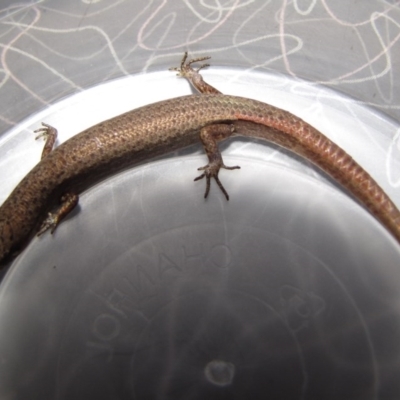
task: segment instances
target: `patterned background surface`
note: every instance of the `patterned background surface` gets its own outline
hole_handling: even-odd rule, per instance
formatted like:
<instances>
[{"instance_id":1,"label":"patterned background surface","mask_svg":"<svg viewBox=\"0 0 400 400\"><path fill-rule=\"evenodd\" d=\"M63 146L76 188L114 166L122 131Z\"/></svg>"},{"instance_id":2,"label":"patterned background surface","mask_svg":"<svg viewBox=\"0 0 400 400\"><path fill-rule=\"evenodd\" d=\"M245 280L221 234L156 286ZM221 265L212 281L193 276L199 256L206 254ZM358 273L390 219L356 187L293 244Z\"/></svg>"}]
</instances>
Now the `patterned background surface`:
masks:
<instances>
[{"instance_id":1,"label":"patterned background surface","mask_svg":"<svg viewBox=\"0 0 400 400\"><path fill-rule=\"evenodd\" d=\"M0 133L6 130L26 117L64 97L111 79L141 72L163 70L176 63L183 50L189 50L192 55L207 54L213 56L213 65L219 65L278 72L328 86L389 115L399 121L400 115L400 2L393 0L340 2L325 0L264 1L244 0L171 1L163 0L120 1L94 0L50 0L19 3L3 1L0 22L1 69L0 82Z\"/></svg>"}]
</instances>

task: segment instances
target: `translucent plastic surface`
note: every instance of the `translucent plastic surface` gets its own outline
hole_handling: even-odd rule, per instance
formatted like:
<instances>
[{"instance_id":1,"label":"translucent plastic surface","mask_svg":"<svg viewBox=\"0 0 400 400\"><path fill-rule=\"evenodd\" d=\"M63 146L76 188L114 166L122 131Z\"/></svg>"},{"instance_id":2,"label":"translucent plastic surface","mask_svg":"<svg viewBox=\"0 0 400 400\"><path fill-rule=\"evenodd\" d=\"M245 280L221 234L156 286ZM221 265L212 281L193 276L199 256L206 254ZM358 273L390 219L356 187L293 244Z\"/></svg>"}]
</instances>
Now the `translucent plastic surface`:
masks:
<instances>
[{"instance_id":1,"label":"translucent plastic surface","mask_svg":"<svg viewBox=\"0 0 400 400\"><path fill-rule=\"evenodd\" d=\"M241 171L221 171L221 177L232 198L228 203L214 185L209 199L203 200L204 182L193 182L197 168L206 162L199 146L120 174L91 189L81 197L80 206L54 233L34 240L14 264L3 283L0 301L0 349L8 364L3 372L4 394L23 381L27 383L18 393L21 399L33 390L43 397L57 395L59 399L91 397L106 399L134 395L138 398L214 398L231 393L238 397L264 398L265 394L290 398L353 398L374 399L382 388L382 365L392 364L391 373L397 372L400 352L398 343L400 264L399 246L374 218L309 165L268 145L242 140L227 142L224 151L226 165L241 165ZM16 142L26 147L26 157L37 158L40 145L26 144L26 132L45 120L67 132L79 131L106 112L96 98L106 96L114 106L110 113L119 113L138 104L127 105L126 94L133 88L163 86L166 94L174 78L163 73L136 77L98 88L66 101L29 121L6 137L2 144L22 153ZM340 117L342 101L330 93L325 97L336 100L308 113L308 104L292 102L293 112L300 114L346 146L345 130L353 138L351 151L357 154L352 127L361 125ZM353 114L369 116L368 127L375 142L384 149L390 142L384 133L393 129L391 123L354 104ZM207 77L223 87L237 71L219 70ZM246 88L261 87L274 78L258 74L246 77ZM297 82L285 80L270 95L278 102L287 88L298 86ZM364 139L362 154L375 153L377 148ZM83 113L79 123L71 118L78 109ZM398 390L397 381L392 381L389 390ZM376 177L385 185L385 173ZM256 88L248 97L258 97ZM373 133L375 122L380 132Z\"/></svg>"}]
</instances>

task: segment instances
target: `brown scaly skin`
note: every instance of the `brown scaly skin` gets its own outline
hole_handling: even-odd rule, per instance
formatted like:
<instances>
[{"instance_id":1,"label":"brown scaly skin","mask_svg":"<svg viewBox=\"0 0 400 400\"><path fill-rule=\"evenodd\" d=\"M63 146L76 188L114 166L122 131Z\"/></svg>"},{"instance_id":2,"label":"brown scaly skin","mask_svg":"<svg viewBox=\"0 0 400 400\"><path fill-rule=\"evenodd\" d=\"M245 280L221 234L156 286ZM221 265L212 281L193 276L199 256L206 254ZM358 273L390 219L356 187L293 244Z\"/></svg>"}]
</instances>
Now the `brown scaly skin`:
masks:
<instances>
[{"instance_id":1,"label":"brown scaly skin","mask_svg":"<svg viewBox=\"0 0 400 400\"><path fill-rule=\"evenodd\" d=\"M45 156L19 184L0 208L0 262L20 249L27 240L39 230L54 229L58 222L46 222L46 215L59 203L61 196L72 197L68 194L78 194L106 176L154 157L174 151L198 142L199 133L209 159L209 164L201 169L205 172L198 179L205 177L207 181L207 195L211 178L215 179L227 197L227 194L218 179L219 168L238 168L224 166L216 143L232 134L260 138L282 146L310 160L349 190L392 234L400 243L400 212L374 180L346 153L322 134L302 120L290 113L258 101L221 94L203 81L197 71L191 68L192 60L185 64L185 57L178 74L194 82L196 88L209 94L186 96L149 105L129 112L94 126L75 136ZM73 199L77 200L77 196L72 195Z\"/></svg>"}]
</instances>

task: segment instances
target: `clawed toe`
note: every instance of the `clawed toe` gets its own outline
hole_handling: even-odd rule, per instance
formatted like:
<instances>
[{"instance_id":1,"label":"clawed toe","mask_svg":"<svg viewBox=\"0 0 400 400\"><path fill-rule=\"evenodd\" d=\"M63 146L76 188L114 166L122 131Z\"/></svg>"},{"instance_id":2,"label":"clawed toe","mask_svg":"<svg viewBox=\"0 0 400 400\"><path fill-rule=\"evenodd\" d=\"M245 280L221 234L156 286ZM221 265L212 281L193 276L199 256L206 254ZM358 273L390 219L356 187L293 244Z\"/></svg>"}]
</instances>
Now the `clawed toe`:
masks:
<instances>
[{"instance_id":1,"label":"clawed toe","mask_svg":"<svg viewBox=\"0 0 400 400\"><path fill-rule=\"evenodd\" d=\"M227 200L229 200L229 196L226 190L222 184L220 180L218 175L221 168L228 169L226 170L240 169L240 166L235 166L229 167L222 164L213 164L211 163L203 167L198 168L199 171L205 171L200 175L193 180L196 181L206 178L206 188L204 198L207 198L210 190L211 182L211 178L213 178L222 192L225 196Z\"/></svg>"}]
</instances>

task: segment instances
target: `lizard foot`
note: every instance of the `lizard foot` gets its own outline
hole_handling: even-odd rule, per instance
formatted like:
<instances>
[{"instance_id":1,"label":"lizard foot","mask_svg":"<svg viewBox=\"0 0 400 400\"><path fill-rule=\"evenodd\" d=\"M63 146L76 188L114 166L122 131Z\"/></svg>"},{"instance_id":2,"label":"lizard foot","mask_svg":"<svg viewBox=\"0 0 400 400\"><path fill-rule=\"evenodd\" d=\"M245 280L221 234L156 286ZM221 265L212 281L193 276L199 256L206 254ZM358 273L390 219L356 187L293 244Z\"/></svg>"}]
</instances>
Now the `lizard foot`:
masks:
<instances>
[{"instance_id":1,"label":"lizard foot","mask_svg":"<svg viewBox=\"0 0 400 400\"><path fill-rule=\"evenodd\" d=\"M221 160L215 160L215 162L211 162L203 167L198 168L199 171L205 171L193 181L197 181L206 178L206 189L205 193L204 198L207 198L210 190L211 179L214 178L218 186L222 192L225 196L227 200L229 200L229 196L227 192L221 182L218 176L219 172L221 168L228 169L226 170L240 169L240 166L235 166L229 167L224 165Z\"/></svg>"},{"instance_id":2,"label":"lizard foot","mask_svg":"<svg viewBox=\"0 0 400 400\"><path fill-rule=\"evenodd\" d=\"M50 232L53 234L55 230L63 218L71 212L75 208L78 203L79 198L78 195L71 193L65 193L61 198L61 205L58 210L53 213L49 212L47 218L43 222L40 227L38 231L37 236L41 236L45 232L50 229Z\"/></svg>"},{"instance_id":3,"label":"lizard foot","mask_svg":"<svg viewBox=\"0 0 400 400\"><path fill-rule=\"evenodd\" d=\"M43 123L42 122L42 127L34 131L34 133L38 133L38 134L35 139L44 138L45 140L45 144L43 149L41 159L45 158L52 150L54 146L55 142L57 138L57 130L53 127L47 124Z\"/></svg>"}]
</instances>

